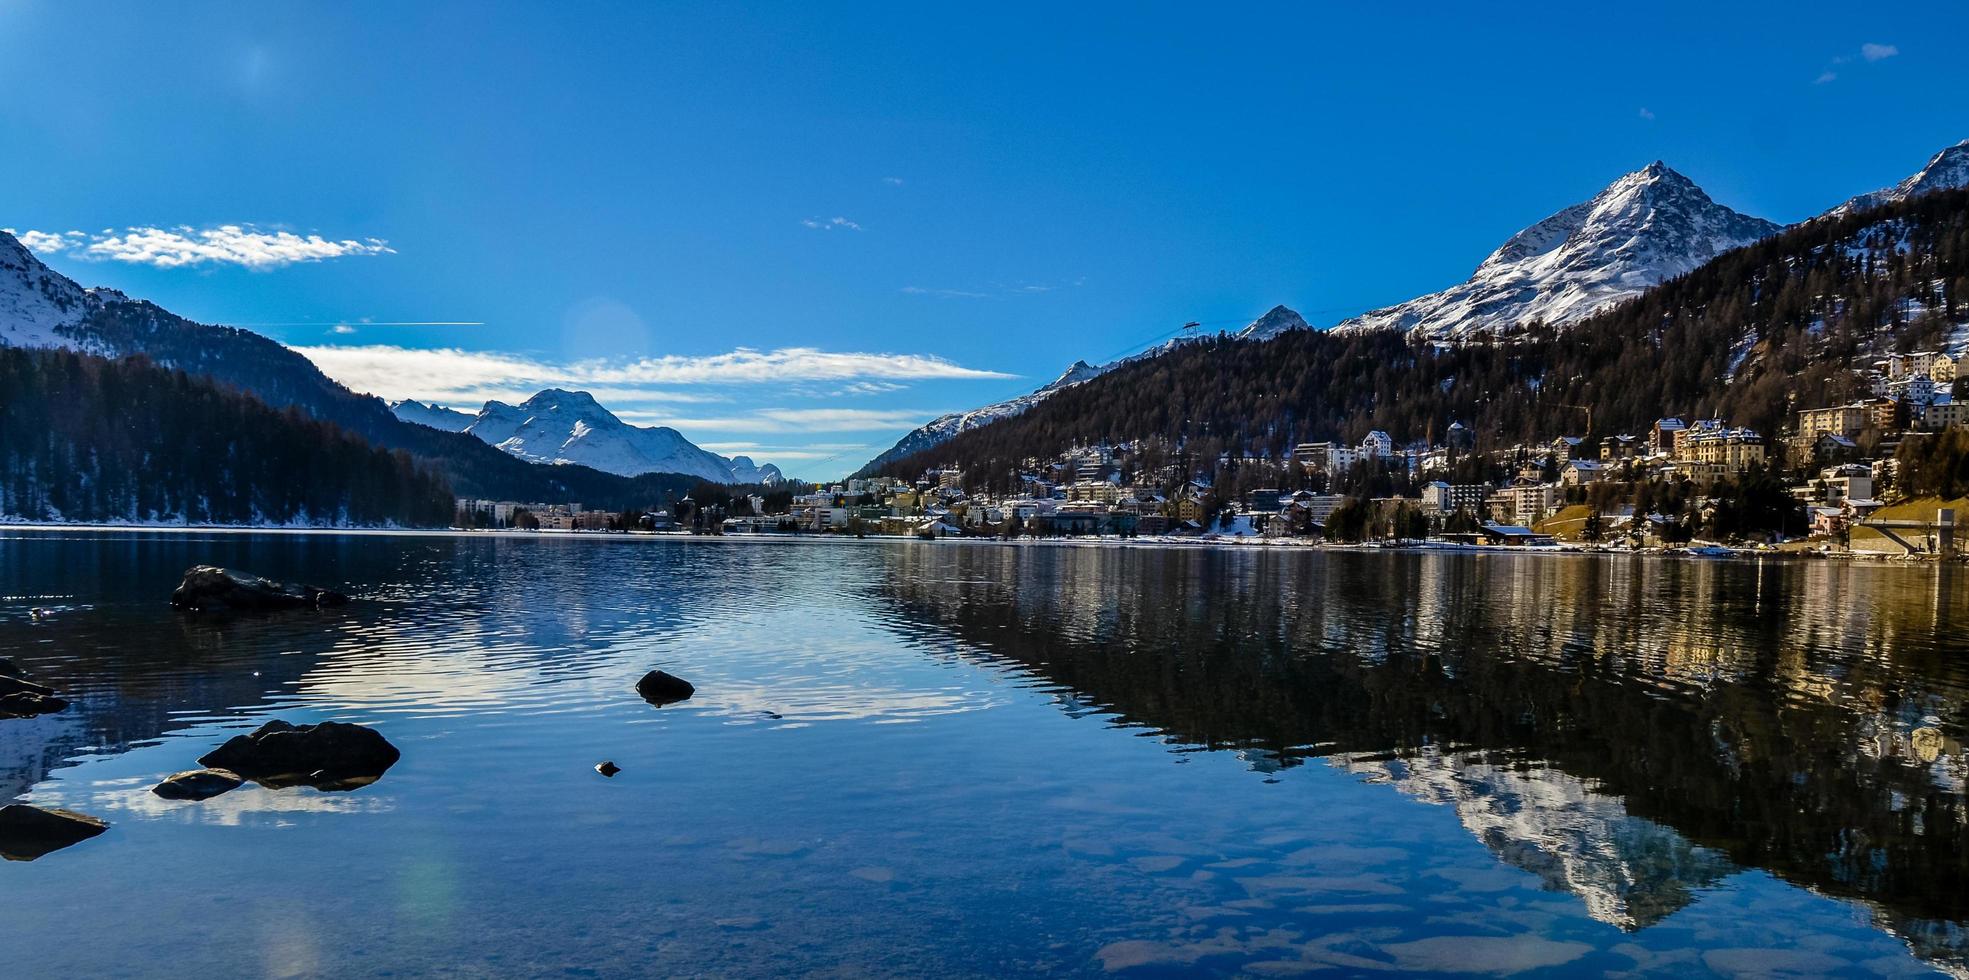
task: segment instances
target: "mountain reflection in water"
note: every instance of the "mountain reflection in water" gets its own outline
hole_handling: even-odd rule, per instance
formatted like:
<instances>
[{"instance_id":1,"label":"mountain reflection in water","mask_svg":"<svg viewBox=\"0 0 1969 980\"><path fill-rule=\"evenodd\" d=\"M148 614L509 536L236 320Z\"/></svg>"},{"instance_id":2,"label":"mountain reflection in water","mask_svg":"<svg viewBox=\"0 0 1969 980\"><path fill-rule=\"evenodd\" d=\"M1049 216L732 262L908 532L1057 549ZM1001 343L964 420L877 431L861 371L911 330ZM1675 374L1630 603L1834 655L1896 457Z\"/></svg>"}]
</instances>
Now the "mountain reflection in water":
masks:
<instances>
[{"instance_id":1,"label":"mountain reflection in water","mask_svg":"<svg viewBox=\"0 0 1969 980\"><path fill-rule=\"evenodd\" d=\"M1175 744L1241 751L1263 773L1318 759L1454 811L1468 831L1505 861L1581 898L1592 917L1631 931L1658 922L1737 867L1758 867L1826 894L1863 900L1922 957L1961 970L1969 949L1969 809L1965 809L1964 707L1969 693L1969 583L1958 568L1886 569L1821 562L1725 563L1487 555L1446 558L1352 553L1262 558L1216 551L1099 550L1068 560L1038 549L969 548L951 569L946 555L911 551L895 563L888 589L909 622L931 624L1057 685L1064 707L1112 711L1119 723L1153 728Z\"/></svg>"},{"instance_id":2,"label":"mountain reflection in water","mask_svg":"<svg viewBox=\"0 0 1969 980\"><path fill-rule=\"evenodd\" d=\"M902 542L703 541L608 537L106 534L0 531L0 652L75 702L60 714L0 721L0 797L103 816L110 832L36 861L0 865L0 942L53 975L139 974L162 947L182 974L753 975L815 973L988 976L1121 970L1230 974L1367 971L1728 973L1750 968L1860 974L1965 969L1964 703L1969 602L1961 570L1503 555L1127 549ZM248 786L201 804L160 800L148 788L219 744L272 718L373 725L404 752L385 779L346 794ZM197 561L344 589L357 601L334 614L187 619L162 603L178 574ZM691 700L652 708L633 688L654 667L694 683Z\"/></svg>"}]
</instances>

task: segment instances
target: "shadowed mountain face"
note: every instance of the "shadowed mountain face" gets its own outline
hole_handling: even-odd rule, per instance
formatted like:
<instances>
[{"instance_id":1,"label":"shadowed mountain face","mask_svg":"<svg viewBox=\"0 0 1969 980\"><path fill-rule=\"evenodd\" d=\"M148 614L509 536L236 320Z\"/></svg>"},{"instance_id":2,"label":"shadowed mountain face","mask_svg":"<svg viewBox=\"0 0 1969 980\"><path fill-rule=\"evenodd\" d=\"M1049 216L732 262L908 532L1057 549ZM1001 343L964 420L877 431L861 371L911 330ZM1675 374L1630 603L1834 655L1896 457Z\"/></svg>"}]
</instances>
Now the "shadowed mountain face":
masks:
<instances>
[{"instance_id":1,"label":"shadowed mountain face","mask_svg":"<svg viewBox=\"0 0 1969 980\"><path fill-rule=\"evenodd\" d=\"M1766 565L1356 554L1261 556L1201 552L1147 559L1136 550L1061 556L1055 550L977 549L932 582L902 564L887 588L908 619L949 631L983 653L1053 684L1066 705L1155 730L1175 745L1237 751L1267 775L1322 760L1426 802L1453 807L1465 828L1506 861L1582 898L1592 916L1628 929L1646 928L1688 904L1700 889L1743 868L1758 868L1829 894L1864 900L1925 959L1960 967L1969 908L1969 811L1964 794L1969 669L1962 662L1969 605L1959 572L1848 568L1816 563Z\"/></svg>"}]
</instances>

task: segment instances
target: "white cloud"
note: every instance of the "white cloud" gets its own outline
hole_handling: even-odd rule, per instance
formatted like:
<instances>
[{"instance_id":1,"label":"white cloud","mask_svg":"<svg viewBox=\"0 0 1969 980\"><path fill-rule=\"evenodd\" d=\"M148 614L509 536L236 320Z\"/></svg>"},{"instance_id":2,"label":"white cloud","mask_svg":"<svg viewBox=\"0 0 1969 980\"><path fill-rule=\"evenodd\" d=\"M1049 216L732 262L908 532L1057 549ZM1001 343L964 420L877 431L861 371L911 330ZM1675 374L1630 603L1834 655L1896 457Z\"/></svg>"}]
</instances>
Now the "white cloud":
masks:
<instances>
[{"instance_id":1,"label":"white cloud","mask_svg":"<svg viewBox=\"0 0 1969 980\"><path fill-rule=\"evenodd\" d=\"M1649 121L1657 119L1655 113L1646 107L1639 108L1639 118Z\"/></svg>"},{"instance_id":2,"label":"white cloud","mask_svg":"<svg viewBox=\"0 0 1969 980\"><path fill-rule=\"evenodd\" d=\"M895 176L887 176L882 178L883 182L891 186L903 186L905 182L903 178Z\"/></svg>"},{"instance_id":3,"label":"white cloud","mask_svg":"<svg viewBox=\"0 0 1969 980\"><path fill-rule=\"evenodd\" d=\"M545 387L581 387L602 396L599 389L612 390L636 400L683 400L652 386L783 384L805 382L909 381L939 379L1004 379L1014 375L965 367L934 355L827 351L810 348L785 348L769 351L743 348L720 354L701 356L671 355L627 361L594 360L556 363L514 354L444 348L407 348L391 345L327 345L295 347L331 377L356 390L391 398L409 398L449 405L476 405L492 397L524 396Z\"/></svg>"},{"instance_id":4,"label":"white cloud","mask_svg":"<svg viewBox=\"0 0 1969 980\"><path fill-rule=\"evenodd\" d=\"M880 409L824 408L771 408L758 410L755 414L760 417L806 430L811 429L823 431L864 431L897 428L911 428L940 413L914 409L881 410Z\"/></svg>"},{"instance_id":5,"label":"white cloud","mask_svg":"<svg viewBox=\"0 0 1969 980\"><path fill-rule=\"evenodd\" d=\"M331 333L338 335L351 335L357 332L355 327L345 324L338 324L331 329Z\"/></svg>"},{"instance_id":6,"label":"white cloud","mask_svg":"<svg viewBox=\"0 0 1969 980\"><path fill-rule=\"evenodd\" d=\"M902 383L885 381L862 381L849 384L833 390L831 394L838 396L871 395L883 394L906 389L911 386Z\"/></svg>"},{"instance_id":7,"label":"white cloud","mask_svg":"<svg viewBox=\"0 0 1969 980\"><path fill-rule=\"evenodd\" d=\"M1899 55L1898 47L1890 44L1866 43L1861 46L1861 55L1867 62L1874 62Z\"/></svg>"},{"instance_id":8,"label":"white cloud","mask_svg":"<svg viewBox=\"0 0 1969 980\"><path fill-rule=\"evenodd\" d=\"M42 254L64 254L77 259L142 264L162 268L174 268L214 263L262 269L350 256L395 254L385 241L377 238L332 240L316 234L300 235L286 231L265 231L253 225L230 224L199 229L188 226L104 229L98 233L25 231L17 236L29 249Z\"/></svg>"},{"instance_id":9,"label":"white cloud","mask_svg":"<svg viewBox=\"0 0 1969 980\"><path fill-rule=\"evenodd\" d=\"M837 216L829 219L813 218L803 219L801 224L807 228L827 231L842 230L863 231L863 226L845 217Z\"/></svg>"},{"instance_id":10,"label":"white cloud","mask_svg":"<svg viewBox=\"0 0 1969 980\"><path fill-rule=\"evenodd\" d=\"M739 415L727 416L685 417L656 412L618 412L618 417L638 419L637 424L669 426L688 433L706 431L718 432L787 434L875 432L911 429L947 412L918 409L877 410L822 408L765 408Z\"/></svg>"},{"instance_id":11,"label":"white cloud","mask_svg":"<svg viewBox=\"0 0 1969 980\"><path fill-rule=\"evenodd\" d=\"M1828 70L1821 73L1815 80L1815 84L1824 84L1832 82L1838 77L1835 72Z\"/></svg>"}]
</instances>

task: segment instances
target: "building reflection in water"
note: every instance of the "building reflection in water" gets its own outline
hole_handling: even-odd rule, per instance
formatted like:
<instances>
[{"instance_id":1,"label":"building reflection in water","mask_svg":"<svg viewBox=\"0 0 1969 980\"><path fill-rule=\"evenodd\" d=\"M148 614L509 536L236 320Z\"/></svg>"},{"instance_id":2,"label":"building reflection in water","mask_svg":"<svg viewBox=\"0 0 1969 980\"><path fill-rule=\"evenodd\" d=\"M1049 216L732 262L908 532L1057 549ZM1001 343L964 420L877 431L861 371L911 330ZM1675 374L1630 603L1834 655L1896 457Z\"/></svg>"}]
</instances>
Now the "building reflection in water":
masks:
<instances>
[{"instance_id":1,"label":"building reflection in water","mask_svg":"<svg viewBox=\"0 0 1969 980\"><path fill-rule=\"evenodd\" d=\"M1737 563L1482 554L1153 552L1130 549L950 548L901 550L889 564L888 593L909 622L946 630L969 648L1055 689L1063 707L1153 729L1180 746L1235 750L1266 774L1318 759L1455 811L1464 827L1500 858L1581 899L1593 917L1631 931L1659 921L1738 868L1758 868L1819 892L1860 901L1922 957L1960 972L1969 960L1969 809L1965 808L1964 704L1969 702L1969 642L1955 631L1969 616L1960 570L1791 562Z\"/></svg>"}]
</instances>

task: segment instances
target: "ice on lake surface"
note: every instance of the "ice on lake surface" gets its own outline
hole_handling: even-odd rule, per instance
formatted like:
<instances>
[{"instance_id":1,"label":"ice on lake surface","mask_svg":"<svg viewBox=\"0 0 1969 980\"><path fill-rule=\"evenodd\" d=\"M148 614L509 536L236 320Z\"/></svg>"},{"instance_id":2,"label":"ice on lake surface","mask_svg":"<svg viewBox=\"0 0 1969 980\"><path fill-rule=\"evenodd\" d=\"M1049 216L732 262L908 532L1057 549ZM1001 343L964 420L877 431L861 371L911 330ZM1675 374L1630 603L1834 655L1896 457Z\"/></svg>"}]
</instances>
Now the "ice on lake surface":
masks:
<instances>
[{"instance_id":1,"label":"ice on lake surface","mask_svg":"<svg viewBox=\"0 0 1969 980\"><path fill-rule=\"evenodd\" d=\"M1969 959L1964 707L1969 694L1969 577L1960 569L1513 555L1052 548L913 542L798 543L550 537L175 534L0 531L0 653L75 702L61 713L0 720L0 797L108 819L108 833L31 861L0 863L0 940L19 975L475 976L1185 974L1962 974ZM149 790L226 739L271 720L360 722L384 733L404 754L380 781L344 793L250 785L204 802L168 802ZM210 562L349 591L357 601L340 610L226 619L181 617L163 603L186 566ZM689 701L652 708L633 688L654 667L694 683Z\"/></svg>"}]
</instances>

